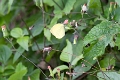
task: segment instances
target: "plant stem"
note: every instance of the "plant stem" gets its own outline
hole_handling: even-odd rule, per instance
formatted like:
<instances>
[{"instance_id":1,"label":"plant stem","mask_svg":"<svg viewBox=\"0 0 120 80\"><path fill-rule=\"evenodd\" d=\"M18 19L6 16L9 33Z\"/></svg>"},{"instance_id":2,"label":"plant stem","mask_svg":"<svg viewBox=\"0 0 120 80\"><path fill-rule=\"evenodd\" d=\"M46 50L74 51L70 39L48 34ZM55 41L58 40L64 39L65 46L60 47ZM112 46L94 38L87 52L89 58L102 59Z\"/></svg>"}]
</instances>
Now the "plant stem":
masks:
<instances>
[{"instance_id":1,"label":"plant stem","mask_svg":"<svg viewBox=\"0 0 120 80\"><path fill-rule=\"evenodd\" d=\"M45 74L40 67L39 67L33 62L29 59L23 55L22 56L22 57L29 61L31 63L36 67L39 69L40 69L40 70L46 78L48 78L46 74L45 76ZM10 39L9 41L9 38L6 38L7 41L11 44L15 51L17 51L17 50Z\"/></svg>"},{"instance_id":2,"label":"plant stem","mask_svg":"<svg viewBox=\"0 0 120 80\"><path fill-rule=\"evenodd\" d=\"M101 0L100 0L102 12L103 16L104 14L104 10L103 5Z\"/></svg>"},{"instance_id":3,"label":"plant stem","mask_svg":"<svg viewBox=\"0 0 120 80\"><path fill-rule=\"evenodd\" d=\"M71 64L69 62L69 71L71 74ZM72 76L70 75L69 74L70 80L72 80Z\"/></svg>"},{"instance_id":4,"label":"plant stem","mask_svg":"<svg viewBox=\"0 0 120 80\"><path fill-rule=\"evenodd\" d=\"M28 28L28 26L24 20L21 16L20 14L21 19L24 23L25 25L27 30L32 37L33 38L34 37L32 33ZM39 51L40 53L41 51L37 42L35 41L34 41Z\"/></svg>"}]
</instances>

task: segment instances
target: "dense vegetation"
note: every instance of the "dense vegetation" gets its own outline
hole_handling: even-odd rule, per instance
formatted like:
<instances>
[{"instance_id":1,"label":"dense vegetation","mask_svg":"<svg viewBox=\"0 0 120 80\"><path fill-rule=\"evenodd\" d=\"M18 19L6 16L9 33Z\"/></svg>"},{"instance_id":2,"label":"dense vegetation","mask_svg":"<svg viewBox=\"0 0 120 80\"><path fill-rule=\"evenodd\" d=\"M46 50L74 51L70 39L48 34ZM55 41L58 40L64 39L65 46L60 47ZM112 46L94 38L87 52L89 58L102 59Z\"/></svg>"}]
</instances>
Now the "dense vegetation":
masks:
<instances>
[{"instance_id":1,"label":"dense vegetation","mask_svg":"<svg viewBox=\"0 0 120 80\"><path fill-rule=\"evenodd\" d=\"M120 78L119 69L120 71L120 12L120 0L0 0L0 27L1 25L0 34L0 80L119 80Z\"/></svg>"}]
</instances>

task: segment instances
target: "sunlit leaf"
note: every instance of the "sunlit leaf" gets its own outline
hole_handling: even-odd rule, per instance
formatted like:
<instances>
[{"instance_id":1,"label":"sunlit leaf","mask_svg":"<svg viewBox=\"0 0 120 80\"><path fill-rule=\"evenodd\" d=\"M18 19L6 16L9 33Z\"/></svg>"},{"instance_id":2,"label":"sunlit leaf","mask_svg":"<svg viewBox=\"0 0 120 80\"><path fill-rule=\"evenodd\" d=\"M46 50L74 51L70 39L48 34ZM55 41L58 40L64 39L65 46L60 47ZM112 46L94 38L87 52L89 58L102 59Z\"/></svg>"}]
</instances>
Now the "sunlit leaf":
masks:
<instances>
[{"instance_id":1,"label":"sunlit leaf","mask_svg":"<svg viewBox=\"0 0 120 80\"><path fill-rule=\"evenodd\" d=\"M51 33L50 33L49 29L44 28L44 34L46 38L50 41L51 37Z\"/></svg>"},{"instance_id":2,"label":"sunlit leaf","mask_svg":"<svg viewBox=\"0 0 120 80\"><path fill-rule=\"evenodd\" d=\"M23 48L28 51L28 45L29 37L27 36L23 36L25 37L21 37L17 39L17 43Z\"/></svg>"},{"instance_id":3,"label":"sunlit leaf","mask_svg":"<svg viewBox=\"0 0 120 80\"><path fill-rule=\"evenodd\" d=\"M8 5L8 13L11 9L11 5L12 6L14 0L9 0Z\"/></svg>"},{"instance_id":4,"label":"sunlit leaf","mask_svg":"<svg viewBox=\"0 0 120 80\"><path fill-rule=\"evenodd\" d=\"M79 56L78 56L72 61L71 65L76 65L79 60L83 58L84 58L83 55L83 54Z\"/></svg>"},{"instance_id":5,"label":"sunlit leaf","mask_svg":"<svg viewBox=\"0 0 120 80\"><path fill-rule=\"evenodd\" d=\"M13 28L10 33L12 37L17 38L22 37L23 36L23 32L21 28Z\"/></svg>"},{"instance_id":6,"label":"sunlit leaf","mask_svg":"<svg viewBox=\"0 0 120 80\"><path fill-rule=\"evenodd\" d=\"M67 45L62 51L62 52L60 56L60 60L64 61L65 62L71 62L73 52L72 49L72 45L70 41L68 40L66 40L67 44Z\"/></svg>"}]
</instances>

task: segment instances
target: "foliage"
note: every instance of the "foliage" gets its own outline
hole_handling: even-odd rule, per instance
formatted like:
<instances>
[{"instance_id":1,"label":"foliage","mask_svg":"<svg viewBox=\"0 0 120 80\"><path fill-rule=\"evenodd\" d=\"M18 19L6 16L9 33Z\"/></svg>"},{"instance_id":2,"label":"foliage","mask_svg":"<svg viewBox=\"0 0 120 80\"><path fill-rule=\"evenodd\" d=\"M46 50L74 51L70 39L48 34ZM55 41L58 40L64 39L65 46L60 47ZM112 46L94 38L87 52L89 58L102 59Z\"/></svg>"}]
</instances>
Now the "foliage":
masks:
<instances>
[{"instance_id":1,"label":"foliage","mask_svg":"<svg viewBox=\"0 0 120 80\"><path fill-rule=\"evenodd\" d=\"M120 55L119 53L120 47L120 1L118 0L32 0L34 1L26 0L0 0L0 27L1 25L0 34L0 80L46 80L44 79L58 80L104 80L102 79L109 80L119 80L120 60Z\"/></svg>"}]
</instances>

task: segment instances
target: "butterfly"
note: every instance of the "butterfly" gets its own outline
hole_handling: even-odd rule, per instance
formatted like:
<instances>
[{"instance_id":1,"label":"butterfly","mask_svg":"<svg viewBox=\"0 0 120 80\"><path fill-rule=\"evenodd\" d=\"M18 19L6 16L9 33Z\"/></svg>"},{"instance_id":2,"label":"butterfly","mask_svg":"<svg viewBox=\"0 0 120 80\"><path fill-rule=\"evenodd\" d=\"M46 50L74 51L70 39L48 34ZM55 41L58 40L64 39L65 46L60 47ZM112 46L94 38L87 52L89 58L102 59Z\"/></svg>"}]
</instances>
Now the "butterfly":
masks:
<instances>
[{"instance_id":1,"label":"butterfly","mask_svg":"<svg viewBox=\"0 0 120 80\"><path fill-rule=\"evenodd\" d=\"M64 37L65 35L65 31L64 24L60 23L56 24L50 29L50 31L52 34L53 35L57 38L60 39Z\"/></svg>"}]
</instances>

